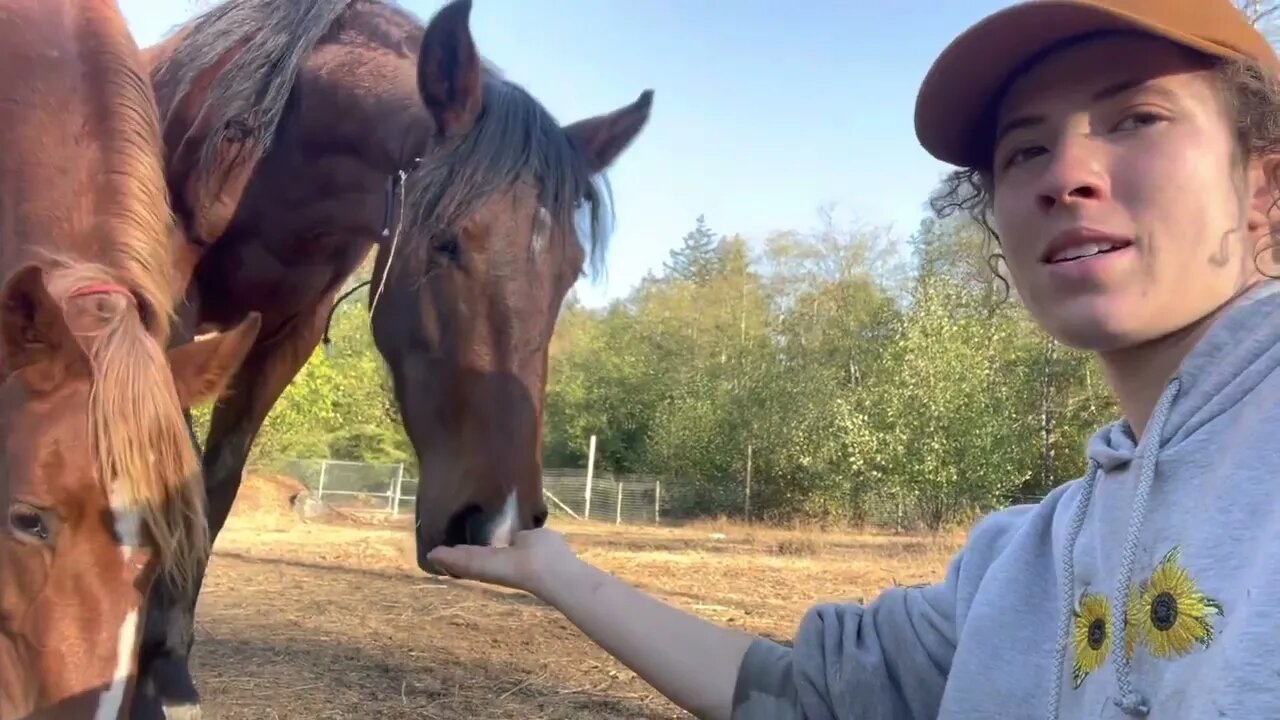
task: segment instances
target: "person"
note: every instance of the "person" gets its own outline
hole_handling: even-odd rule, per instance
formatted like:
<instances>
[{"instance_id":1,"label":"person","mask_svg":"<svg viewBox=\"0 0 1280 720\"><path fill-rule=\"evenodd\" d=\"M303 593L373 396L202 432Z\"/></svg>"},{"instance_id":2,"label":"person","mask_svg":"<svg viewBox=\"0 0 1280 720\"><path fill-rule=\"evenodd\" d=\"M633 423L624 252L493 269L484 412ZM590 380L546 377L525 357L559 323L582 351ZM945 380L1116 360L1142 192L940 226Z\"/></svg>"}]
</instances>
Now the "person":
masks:
<instances>
[{"instance_id":1,"label":"person","mask_svg":"<svg viewBox=\"0 0 1280 720\"><path fill-rule=\"evenodd\" d=\"M682 708L707 718L1232 718L1280 717L1280 502L1273 499L1280 465L1280 259L1271 238L1280 218L1280 88L1276 52L1229 0L1054 0L1019 4L996 12L961 34L938 57L919 89L915 116L917 136L927 152L957 167L935 205L941 211L968 210L991 231L1014 292L1043 330L1067 345L1096 353L1123 416L1088 439L1086 474L1054 489L1042 502L998 510L977 522L938 583L891 589L867 604L824 603L804 614L791 647L695 617L659 601L577 558L559 534L546 528L520 533L509 548L454 547L435 550L430 558L449 574L524 589L556 607L584 633Z\"/></svg>"}]
</instances>

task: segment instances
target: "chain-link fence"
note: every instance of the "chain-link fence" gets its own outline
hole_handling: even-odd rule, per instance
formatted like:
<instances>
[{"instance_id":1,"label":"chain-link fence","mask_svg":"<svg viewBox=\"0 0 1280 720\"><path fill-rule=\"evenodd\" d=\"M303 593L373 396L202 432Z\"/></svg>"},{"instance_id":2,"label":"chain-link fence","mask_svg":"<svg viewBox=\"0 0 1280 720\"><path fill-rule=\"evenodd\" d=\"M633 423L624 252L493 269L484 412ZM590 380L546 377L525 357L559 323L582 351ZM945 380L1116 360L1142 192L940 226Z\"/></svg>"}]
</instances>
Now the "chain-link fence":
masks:
<instances>
[{"instance_id":1,"label":"chain-link fence","mask_svg":"<svg viewBox=\"0 0 1280 720\"><path fill-rule=\"evenodd\" d=\"M411 511L417 491L417 479L407 476L404 464L377 464L319 459L296 459L249 468L248 473L270 473L288 476L303 484L317 500L333 507L354 511L398 514Z\"/></svg>"},{"instance_id":2,"label":"chain-link fence","mask_svg":"<svg viewBox=\"0 0 1280 720\"><path fill-rule=\"evenodd\" d=\"M398 514L412 513L419 480L408 475L403 464L375 464L332 460L304 459L286 461L248 468L248 473L268 473L284 475L302 483L317 500L333 507L351 511ZM660 521L661 481L656 477L612 475L589 477L585 470L544 470L544 496L551 513L582 519L592 519L621 524L652 524Z\"/></svg>"},{"instance_id":3,"label":"chain-link fence","mask_svg":"<svg viewBox=\"0 0 1280 720\"><path fill-rule=\"evenodd\" d=\"M588 472L580 469L544 469L543 490L548 509L553 515L620 524L657 524L664 520L680 522L709 514L689 511L688 488L676 481L654 476ZM268 473L289 476L304 485L317 500L329 506L353 512L397 515L412 514L419 481L408 475L404 465L363 463L329 460L292 460L249 469L249 473ZM911 498L872 492L841 517L852 525L907 531L936 528L940 520L960 515L976 517L995 509L987 506L968 508L959 513L953 504L940 505L942 498L920 497ZM745 519L768 520L752 510L748 485L743 485L739 512L728 515ZM1007 499L1008 504L1037 502L1042 498L1018 496Z\"/></svg>"},{"instance_id":4,"label":"chain-link fence","mask_svg":"<svg viewBox=\"0 0 1280 720\"><path fill-rule=\"evenodd\" d=\"M653 476L608 474L593 476L582 470L545 470L543 475L544 495L551 513L582 519L600 520L620 524L655 524L661 521L662 486L661 479Z\"/></svg>"}]
</instances>

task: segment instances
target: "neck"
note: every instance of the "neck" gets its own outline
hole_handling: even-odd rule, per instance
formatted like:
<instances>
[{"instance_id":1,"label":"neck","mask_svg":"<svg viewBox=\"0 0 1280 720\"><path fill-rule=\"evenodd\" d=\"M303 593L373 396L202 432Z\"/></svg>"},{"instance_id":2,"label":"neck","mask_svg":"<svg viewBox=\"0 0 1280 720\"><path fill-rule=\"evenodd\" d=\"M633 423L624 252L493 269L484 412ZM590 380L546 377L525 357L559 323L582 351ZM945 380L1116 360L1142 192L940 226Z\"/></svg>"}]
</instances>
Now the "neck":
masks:
<instances>
[{"instance_id":1,"label":"neck","mask_svg":"<svg viewBox=\"0 0 1280 720\"><path fill-rule=\"evenodd\" d=\"M1167 383L1209 323L1203 320L1185 329L1142 345L1102 354L1100 358L1109 384L1114 392L1123 415L1132 428L1136 438L1141 438L1156 404Z\"/></svg>"},{"instance_id":2,"label":"neck","mask_svg":"<svg viewBox=\"0 0 1280 720\"><path fill-rule=\"evenodd\" d=\"M1131 427L1136 438L1141 439L1155 407L1168 382L1178 370L1183 361L1203 337L1217 317L1232 304L1237 297L1247 291L1247 287L1230 300L1191 324L1171 333L1148 342L1114 351L1099 353L1100 361L1123 415Z\"/></svg>"}]
</instances>

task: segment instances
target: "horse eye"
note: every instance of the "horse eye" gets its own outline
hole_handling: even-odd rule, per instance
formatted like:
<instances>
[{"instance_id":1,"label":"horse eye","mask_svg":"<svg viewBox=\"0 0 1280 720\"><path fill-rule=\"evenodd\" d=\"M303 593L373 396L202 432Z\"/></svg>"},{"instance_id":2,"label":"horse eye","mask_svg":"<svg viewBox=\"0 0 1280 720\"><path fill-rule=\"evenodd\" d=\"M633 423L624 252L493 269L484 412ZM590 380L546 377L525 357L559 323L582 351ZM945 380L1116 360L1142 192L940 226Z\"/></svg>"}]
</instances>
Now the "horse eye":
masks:
<instances>
[{"instance_id":1,"label":"horse eye","mask_svg":"<svg viewBox=\"0 0 1280 720\"><path fill-rule=\"evenodd\" d=\"M447 237L436 243L435 247L435 251L446 258L450 262L456 264L459 260L460 249L456 238L452 237Z\"/></svg>"},{"instance_id":2,"label":"horse eye","mask_svg":"<svg viewBox=\"0 0 1280 720\"><path fill-rule=\"evenodd\" d=\"M50 525L45 519L43 513L35 508L25 505L19 505L10 509L9 516L9 523L12 530L19 535L42 542L48 541L50 534Z\"/></svg>"}]
</instances>

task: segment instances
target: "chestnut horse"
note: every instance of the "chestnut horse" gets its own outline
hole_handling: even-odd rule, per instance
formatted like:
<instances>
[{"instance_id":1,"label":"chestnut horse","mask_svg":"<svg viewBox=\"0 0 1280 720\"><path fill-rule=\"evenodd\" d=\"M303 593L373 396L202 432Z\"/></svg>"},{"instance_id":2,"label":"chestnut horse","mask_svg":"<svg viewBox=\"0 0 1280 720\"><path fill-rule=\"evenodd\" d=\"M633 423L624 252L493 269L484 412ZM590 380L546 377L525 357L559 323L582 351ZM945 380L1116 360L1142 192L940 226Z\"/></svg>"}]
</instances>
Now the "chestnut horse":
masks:
<instances>
[{"instance_id":1,"label":"chestnut horse","mask_svg":"<svg viewBox=\"0 0 1280 720\"><path fill-rule=\"evenodd\" d=\"M113 0L0 0L0 287L0 506L5 512L0 537L0 718L124 718L132 695L146 594L157 579L167 586L193 588L208 549L203 488L182 407L218 395L254 340L256 317L230 333L168 351L173 311L182 293L174 278L176 228L167 200L155 101L139 52Z\"/></svg>"},{"instance_id":2,"label":"chestnut horse","mask_svg":"<svg viewBox=\"0 0 1280 720\"><path fill-rule=\"evenodd\" d=\"M441 543L505 542L513 529L540 526L547 513L541 490L541 423L548 345L563 298L589 261L598 268L607 235L607 194L602 175L646 125L653 97L648 89L620 109L562 126L529 94L480 59L469 29L470 1L459 0L439 10L425 28L406 12L381 0L226 0L147 51L160 107L170 195L192 246L185 318L189 333L228 327L253 311L263 314L262 333L226 395L215 406L203 456L211 531L216 536L233 504L252 442L273 404L320 343L336 294L372 248L377 247L369 304L375 344L390 367L398 409L421 466L415 533L419 564L430 573L425 554ZM198 714L198 695L187 668L195 596L157 595L142 652L143 671L170 713Z\"/></svg>"}]
</instances>

